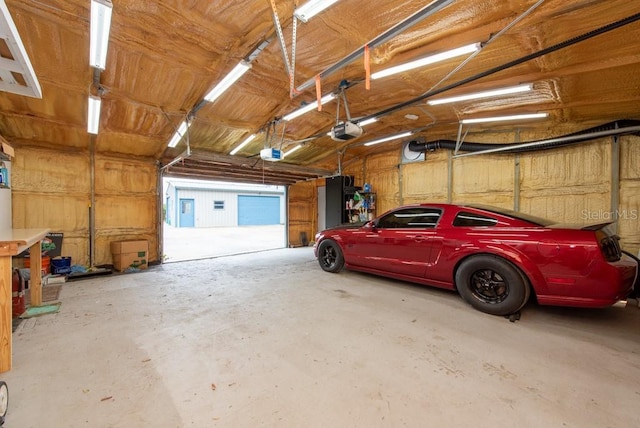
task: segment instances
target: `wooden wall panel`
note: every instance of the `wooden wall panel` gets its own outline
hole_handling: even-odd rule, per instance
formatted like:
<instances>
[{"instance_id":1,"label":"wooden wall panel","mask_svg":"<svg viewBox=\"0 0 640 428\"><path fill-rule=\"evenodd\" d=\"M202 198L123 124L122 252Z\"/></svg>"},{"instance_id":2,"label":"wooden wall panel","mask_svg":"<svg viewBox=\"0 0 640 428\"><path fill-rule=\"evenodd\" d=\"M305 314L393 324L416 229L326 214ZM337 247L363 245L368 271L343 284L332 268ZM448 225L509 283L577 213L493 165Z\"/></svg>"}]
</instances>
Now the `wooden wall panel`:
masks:
<instances>
[{"instance_id":1,"label":"wooden wall panel","mask_svg":"<svg viewBox=\"0 0 640 428\"><path fill-rule=\"evenodd\" d=\"M514 207L513 197L514 191L514 161L512 155L478 155L453 159L453 178L452 201L462 203L474 203L487 204L509 209Z\"/></svg>"},{"instance_id":2,"label":"wooden wall panel","mask_svg":"<svg viewBox=\"0 0 640 428\"><path fill-rule=\"evenodd\" d=\"M640 255L640 137L634 136L625 136L620 138L620 193L618 215L618 232L621 237L621 244L624 249L631 252L637 256Z\"/></svg>"},{"instance_id":3,"label":"wooden wall panel","mask_svg":"<svg viewBox=\"0 0 640 428\"><path fill-rule=\"evenodd\" d=\"M386 152L367 157L365 163L365 179L367 183L371 184L372 192L376 193L376 215L379 215L388 210L401 205L399 173L399 151L395 150L394 151Z\"/></svg>"},{"instance_id":4,"label":"wooden wall panel","mask_svg":"<svg viewBox=\"0 0 640 428\"><path fill-rule=\"evenodd\" d=\"M343 168L342 175L349 176L353 176L354 178L355 185L360 186L364 184L366 176L365 165L364 160L357 160L357 161L350 163Z\"/></svg>"},{"instance_id":5,"label":"wooden wall panel","mask_svg":"<svg viewBox=\"0 0 640 428\"><path fill-rule=\"evenodd\" d=\"M402 183L402 204L407 204L427 202L447 202L448 194L448 151L440 151L427 156L427 160L418 162L409 163L401 165Z\"/></svg>"},{"instance_id":6,"label":"wooden wall panel","mask_svg":"<svg viewBox=\"0 0 640 428\"><path fill-rule=\"evenodd\" d=\"M96 161L96 174L95 178L96 192L103 194L116 194L120 195L124 193L137 194L152 194L156 193L157 179L157 172L155 166L148 162L135 160L108 158L99 156Z\"/></svg>"},{"instance_id":7,"label":"wooden wall panel","mask_svg":"<svg viewBox=\"0 0 640 428\"><path fill-rule=\"evenodd\" d=\"M548 150L521 155L521 211L564 223L596 223L598 219L590 218L600 213L610 212L611 170L611 148L610 139L606 139L556 150Z\"/></svg>"},{"instance_id":8,"label":"wooden wall panel","mask_svg":"<svg viewBox=\"0 0 640 428\"><path fill-rule=\"evenodd\" d=\"M34 192L65 195L69 196L78 195L87 195L90 191L90 164L88 156L79 152L70 152L32 148L16 148L16 157L12 163L14 170L12 174L12 188L13 194Z\"/></svg>"},{"instance_id":9,"label":"wooden wall panel","mask_svg":"<svg viewBox=\"0 0 640 428\"><path fill-rule=\"evenodd\" d=\"M88 235L89 223L89 202L87 196L66 196L61 194L32 192L13 190L12 195L13 217L13 228L47 228L53 231L70 230L79 232L83 236Z\"/></svg>"},{"instance_id":10,"label":"wooden wall panel","mask_svg":"<svg viewBox=\"0 0 640 428\"><path fill-rule=\"evenodd\" d=\"M73 263L87 264L89 257L89 240L90 166L88 157L80 152L69 152L36 148L16 148L16 156L12 164L12 212L14 228L47 228L54 232L60 232L64 234L61 252L65 256L71 256Z\"/></svg>"},{"instance_id":11,"label":"wooden wall panel","mask_svg":"<svg viewBox=\"0 0 640 428\"><path fill-rule=\"evenodd\" d=\"M75 263L85 264L84 260L88 260L89 252L89 204L86 196L66 196L58 194L45 194L12 190L13 228L47 228L54 232L64 232L62 255L71 256Z\"/></svg>"},{"instance_id":12,"label":"wooden wall panel","mask_svg":"<svg viewBox=\"0 0 640 428\"><path fill-rule=\"evenodd\" d=\"M149 261L158 261L157 222L157 168L153 162L135 159L107 157L100 155L95 158L95 224L96 230L95 261L97 265L113 263L110 248L110 242L129 239L145 239L149 241Z\"/></svg>"},{"instance_id":13,"label":"wooden wall panel","mask_svg":"<svg viewBox=\"0 0 640 428\"><path fill-rule=\"evenodd\" d=\"M301 233L305 233L309 242L312 243L317 229L317 187L324 185L324 180L316 180L314 181L302 182L289 186L288 196L289 194L289 223L288 234L290 247L297 247L302 245Z\"/></svg>"},{"instance_id":14,"label":"wooden wall panel","mask_svg":"<svg viewBox=\"0 0 640 428\"><path fill-rule=\"evenodd\" d=\"M618 217L618 233L621 237L621 244L622 248L633 253L636 257L640 255L640 180L630 180L623 183L620 192L620 198L621 202L620 207L617 213Z\"/></svg>"},{"instance_id":15,"label":"wooden wall panel","mask_svg":"<svg viewBox=\"0 0 640 428\"><path fill-rule=\"evenodd\" d=\"M100 230L102 235L112 235L124 239L136 239L137 234L143 235L151 233L155 230L152 226L156 218L155 207L156 201L154 193L135 197L126 195L119 196L113 195L96 195L96 214L95 225L97 230Z\"/></svg>"},{"instance_id":16,"label":"wooden wall panel","mask_svg":"<svg viewBox=\"0 0 640 428\"><path fill-rule=\"evenodd\" d=\"M13 223L15 228L48 228L53 232L63 232L62 256L71 256L73 264L90 265L90 219L91 185L90 157L87 151L68 152L34 147L17 147L12 173L12 191ZM149 239L149 261L157 261L157 198L156 181L157 169L153 160L135 160L97 156L95 164L95 246L94 265L111 264L110 241L124 239Z\"/></svg>"}]
</instances>

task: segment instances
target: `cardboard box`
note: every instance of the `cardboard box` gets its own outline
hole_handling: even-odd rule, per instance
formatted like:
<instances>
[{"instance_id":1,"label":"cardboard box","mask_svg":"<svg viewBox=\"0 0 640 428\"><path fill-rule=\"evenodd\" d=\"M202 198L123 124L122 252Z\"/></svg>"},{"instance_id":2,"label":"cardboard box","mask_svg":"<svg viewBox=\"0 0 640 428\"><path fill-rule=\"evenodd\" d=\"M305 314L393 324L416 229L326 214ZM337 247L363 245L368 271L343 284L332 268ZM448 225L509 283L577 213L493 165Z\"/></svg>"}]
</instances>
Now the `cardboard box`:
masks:
<instances>
[{"instance_id":1,"label":"cardboard box","mask_svg":"<svg viewBox=\"0 0 640 428\"><path fill-rule=\"evenodd\" d=\"M10 159L16 156L13 148L8 144L4 138L0 137L0 154L4 155ZM1 155L0 158L2 157Z\"/></svg>"},{"instance_id":2,"label":"cardboard box","mask_svg":"<svg viewBox=\"0 0 640 428\"><path fill-rule=\"evenodd\" d=\"M125 240L123 241L119 241L111 242L111 249L114 268L119 271L124 271L130 267L140 269L146 269L148 266L148 240Z\"/></svg>"}]
</instances>

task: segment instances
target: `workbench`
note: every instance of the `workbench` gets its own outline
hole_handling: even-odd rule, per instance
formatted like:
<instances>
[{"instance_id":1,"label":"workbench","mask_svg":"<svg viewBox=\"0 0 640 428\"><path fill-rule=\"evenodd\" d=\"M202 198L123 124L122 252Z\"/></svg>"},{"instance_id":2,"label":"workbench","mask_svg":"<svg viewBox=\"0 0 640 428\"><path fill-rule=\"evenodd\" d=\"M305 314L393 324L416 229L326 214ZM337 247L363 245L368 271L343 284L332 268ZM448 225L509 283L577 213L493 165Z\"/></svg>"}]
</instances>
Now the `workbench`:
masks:
<instances>
[{"instance_id":1,"label":"workbench","mask_svg":"<svg viewBox=\"0 0 640 428\"><path fill-rule=\"evenodd\" d=\"M12 365L12 256L15 256L30 248L30 290L31 306L42 306L42 257L41 242L49 231L48 229L1 229L0 234L0 373L10 370Z\"/></svg>"}]
</instances>

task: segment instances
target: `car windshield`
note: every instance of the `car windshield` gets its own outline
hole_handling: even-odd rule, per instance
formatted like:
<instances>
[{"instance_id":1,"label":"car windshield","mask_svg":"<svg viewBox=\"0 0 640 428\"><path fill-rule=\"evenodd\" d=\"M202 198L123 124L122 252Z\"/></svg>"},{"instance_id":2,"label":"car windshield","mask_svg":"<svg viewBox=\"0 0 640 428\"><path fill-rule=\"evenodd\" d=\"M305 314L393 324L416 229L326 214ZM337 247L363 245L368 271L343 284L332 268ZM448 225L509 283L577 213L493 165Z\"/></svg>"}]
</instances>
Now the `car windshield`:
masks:
<instances>
[{"instance_id":1,"label":"car windshield","mask_svg":"<svg viewBox=\"0 0 640 428\"><path fill-rule=\"evenodd\" d=\"M536 225L541 226L549 226L556 223L550 220L539 217L534 216L523 213L491 206L479 205L467 205L470 207L480 209L494 213L507 216L529 222Z\"/></svg>"}]
</instances>

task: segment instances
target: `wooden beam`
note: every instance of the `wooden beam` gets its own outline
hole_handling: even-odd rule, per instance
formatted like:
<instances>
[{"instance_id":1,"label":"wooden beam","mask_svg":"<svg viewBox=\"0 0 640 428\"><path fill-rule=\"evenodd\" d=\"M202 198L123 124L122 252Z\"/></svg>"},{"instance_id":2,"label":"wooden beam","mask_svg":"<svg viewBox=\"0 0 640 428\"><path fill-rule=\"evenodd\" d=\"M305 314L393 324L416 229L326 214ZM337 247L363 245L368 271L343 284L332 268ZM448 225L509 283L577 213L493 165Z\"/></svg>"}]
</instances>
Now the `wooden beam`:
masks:
<instances>
[{"instance_id":1,"label":"wooden beam","mask_svg":"<svg viewBox=\"0 0 640 428\"><path fill-rule=\"evenodd\" d=\"M266 168L262 168L258 165L253 168L247 166L237 167L239 166L211 164L200 162L194 162L188 160L182 165L177 164L169 168L171 170L182 168L186 169L199 170L203 172L211 171L220 172L226 172L238 174L255 174L294 178L292 179L307 178L317 178L316 174L286 171L277 171Z\"/></svg>"},{"instance_id":2,"label":"wooden beam","mask_svg":"<svg viewBox=\"0 0 640 428\"><path fill-rule=\"evenodd\" d=\"M30 250L30 306L42 306L42 259L41 240L31 245Z\"/></svg>"},{"instance_id":3,"label":"wooden beam","mask_svg":"<svg viewBox=\"0 0 640 428\"><path fill-rule=\"evenodd\" d=\"M330 175L329 171L303 167L279 162L266 162L258 158L246 158L206 152L196 152L165 169L165 177L195 178L231 182L244 182L258 184L289 185L302 181Z\"/></svg>"},{"instance_id":4,"label":"wooden beam","mask_svg":"<svg viewBox=\"0 0 640 428\"><path fill-rule=\"evenodd\" d=\"M2 255L0 258L0 326L3 328L0 328L0 373L10 370L12 365L12 282L6 280L12 278L11 272L12 268L11 255ZM8 248L9 244L0 244ZM9 253L8 249L6 252Z\"/></svg>"},{"instance_id":5,"label":"wooden beam","mask_svg":"<svg viewBox=\"0 0 640 428\"><path fill-rule=\"evenodd\" d=\"M237 183L262 184L267 185L288 185L296 183L294 182L286 183L281 180L267 179L262 180L262 177L243 177L242 180L222 175L220 176L205 176L195 175L188 173L185 174L181 173L176 173L171 175L171 177L180 178L194 179L194 178L226 182Z\"/></svg>"}]
</instances>

